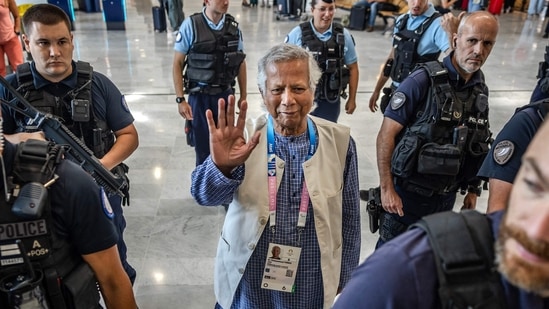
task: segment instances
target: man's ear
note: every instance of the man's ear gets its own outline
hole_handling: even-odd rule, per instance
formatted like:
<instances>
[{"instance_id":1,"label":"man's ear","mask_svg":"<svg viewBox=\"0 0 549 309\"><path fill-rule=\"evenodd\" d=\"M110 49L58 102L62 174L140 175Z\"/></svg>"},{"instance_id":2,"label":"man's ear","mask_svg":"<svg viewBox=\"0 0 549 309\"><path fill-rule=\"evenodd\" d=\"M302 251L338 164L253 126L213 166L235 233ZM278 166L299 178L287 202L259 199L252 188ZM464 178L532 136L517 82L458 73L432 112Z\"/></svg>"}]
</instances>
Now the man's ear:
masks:
<instances>
[{"instance_id":1,"label":"man's ear","mask_svg":"<svg viewBox=\"0 0 549 309\"><path fill-rule=\"evenodd\" d=\"M29 41L30 43L29 39L26 34L22 34L22 39L25 46L24 46L26 51L30 51Z\"/></svg>"}]
</instances>

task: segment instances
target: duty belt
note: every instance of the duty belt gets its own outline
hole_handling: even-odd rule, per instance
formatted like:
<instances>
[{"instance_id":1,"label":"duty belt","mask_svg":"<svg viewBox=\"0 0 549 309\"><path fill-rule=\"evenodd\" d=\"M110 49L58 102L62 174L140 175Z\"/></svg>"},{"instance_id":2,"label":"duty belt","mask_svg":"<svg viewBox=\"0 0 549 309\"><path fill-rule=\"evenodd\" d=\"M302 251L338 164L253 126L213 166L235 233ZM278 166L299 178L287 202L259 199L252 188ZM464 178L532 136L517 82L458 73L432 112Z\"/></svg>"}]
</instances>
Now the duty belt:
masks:
<instances>
[{"instance_id":1,"label":"duty belt","mask_svg":"<svg viewBox=\"0 0 549 309\"><path fill-rule=\"evenodd\" d=\"M196 86L189 89L189 93L192 94L196 94L198 93L212 95L216 95L227 91L233 88L229 85L196 85Z\"/></svg>"}]
</instances>

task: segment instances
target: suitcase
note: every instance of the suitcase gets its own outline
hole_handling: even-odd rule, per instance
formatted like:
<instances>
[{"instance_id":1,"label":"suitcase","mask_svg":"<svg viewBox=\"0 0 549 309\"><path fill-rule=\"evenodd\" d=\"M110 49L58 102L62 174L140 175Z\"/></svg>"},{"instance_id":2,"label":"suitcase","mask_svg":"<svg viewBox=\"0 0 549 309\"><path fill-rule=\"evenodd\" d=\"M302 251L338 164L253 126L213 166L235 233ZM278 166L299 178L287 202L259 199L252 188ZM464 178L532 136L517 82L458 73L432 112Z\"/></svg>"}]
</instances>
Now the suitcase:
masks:
<instances>
[{"instance_id":1,"label":"suitcase","mask_svg":"<svg viewBox=\"0 0 549 309\"><path fill-rule=\"evenodd\" d=\"M153 19L154 31L158 32L162 32L166 31L167 27L166 20L166 16L164 11L164 7L158 6L153 6L152 9Z\"/></svg>"},{"instance_id":2,"label":"suitcase","mask_svg":"<svg viewBox=\"0 0 549 309\"><path fill-rule=\"evenodd\" d=\"M367 17L367 8L363 6L354 6L351 8L350 15L350 19L348 28L350 29L357 30L364 30L366 27Z\"/></svg>"}]
</instances>

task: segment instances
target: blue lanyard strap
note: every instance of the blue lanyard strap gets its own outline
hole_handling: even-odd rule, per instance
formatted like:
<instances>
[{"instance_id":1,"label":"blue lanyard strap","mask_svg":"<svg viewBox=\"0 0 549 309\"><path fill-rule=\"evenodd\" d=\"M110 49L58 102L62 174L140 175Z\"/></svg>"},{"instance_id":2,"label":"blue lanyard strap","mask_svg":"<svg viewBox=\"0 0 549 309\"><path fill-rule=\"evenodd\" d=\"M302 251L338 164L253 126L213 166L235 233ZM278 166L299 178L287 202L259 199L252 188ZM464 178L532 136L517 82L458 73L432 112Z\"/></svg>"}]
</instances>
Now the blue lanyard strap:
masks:
<instances>
[{"instance_id":1,"label":"blue lanyard strap","mask_svg":"<svg viewBox=\"0 0 549 309\"><path fill-rule=\"evenodd\" d=\"M276 223L276 210L277 206L276 201L277 190L276 171L276 146L273 119L269 114L268 118L267 137L267 166L269 198L269 207L270 225L273 230ZM308 209L308 206L310 198L308 192L306 181L304 181L303 186L297 227L301 227L305 226ZM309 137L309 146L307 160L309 160L314 154L316 150L316 138L314 125L310 117L307 120L307 129Z\"/></svg>"}]
</instances>

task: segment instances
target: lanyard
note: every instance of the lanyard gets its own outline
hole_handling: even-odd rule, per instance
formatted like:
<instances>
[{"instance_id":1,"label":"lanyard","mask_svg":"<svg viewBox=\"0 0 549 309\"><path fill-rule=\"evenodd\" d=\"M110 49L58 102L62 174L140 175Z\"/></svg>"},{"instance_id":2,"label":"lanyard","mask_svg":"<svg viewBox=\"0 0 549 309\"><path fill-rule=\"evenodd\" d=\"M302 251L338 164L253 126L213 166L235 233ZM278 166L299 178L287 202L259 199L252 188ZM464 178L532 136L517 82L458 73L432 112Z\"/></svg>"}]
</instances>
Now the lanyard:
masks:
<instances>
[{"instance_id":1,"label":"lanyard","mask_svg":"<svg viewBox=\"0 0 549 309\"><path fill-rule=\"evenodd\" d=\"M276 147L274 129L272 117L269 114L268 118L267 137L267 166L268 180L269 202L269 207L270 227L273 229L276 223L277 193L276 166ZM305 179L303 185L297 226L302 228L305 227L308 209L308 205L310 199ZM307 158L308 161L316 151L316 137L314 127L312 120L308 118L307 126L309 138L309 148Z\"/></svg>"}]
</instances>

